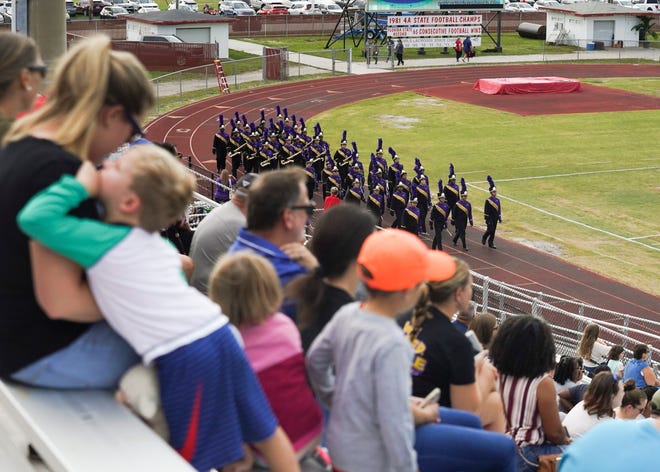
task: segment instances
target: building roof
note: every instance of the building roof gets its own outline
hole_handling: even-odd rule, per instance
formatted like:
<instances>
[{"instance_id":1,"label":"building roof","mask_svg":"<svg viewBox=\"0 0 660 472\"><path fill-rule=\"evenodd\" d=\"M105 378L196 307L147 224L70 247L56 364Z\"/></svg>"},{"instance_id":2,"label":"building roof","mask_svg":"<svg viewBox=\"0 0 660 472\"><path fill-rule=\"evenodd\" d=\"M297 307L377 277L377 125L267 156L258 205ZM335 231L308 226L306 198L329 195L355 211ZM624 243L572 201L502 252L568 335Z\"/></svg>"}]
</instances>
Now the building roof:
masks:
<instances>
[{"instance_id":1,"label":"building roof","mask_svg":"<svg viewBox=\"0 0 660 472\"><path fill-rule=\"evenodd\" d=\"M135 21L140 23L165 25L176 24L197 24L220 23L228 23L235 20L222 15L211 15L198 12L193 12L181 10L167 10L158 12L140 13L124 17L129 21Z\"/></svg>"},{"instance_id":2,"label":"building roof","mask_svg":"<svg viewBox=\"0 0 660 472\"><path fill-rule=\"evenodd\" d=\"M540 11L553 12L558 12L570 14L581 17L602 16L645 16L651 12L646 12L636 9L624 7L618 5L605 3L598 1L592 1L569 4L562 4L559 6L538 6ZM655 15L655 13L650 14Z\"/></svg>"}]
</instances>

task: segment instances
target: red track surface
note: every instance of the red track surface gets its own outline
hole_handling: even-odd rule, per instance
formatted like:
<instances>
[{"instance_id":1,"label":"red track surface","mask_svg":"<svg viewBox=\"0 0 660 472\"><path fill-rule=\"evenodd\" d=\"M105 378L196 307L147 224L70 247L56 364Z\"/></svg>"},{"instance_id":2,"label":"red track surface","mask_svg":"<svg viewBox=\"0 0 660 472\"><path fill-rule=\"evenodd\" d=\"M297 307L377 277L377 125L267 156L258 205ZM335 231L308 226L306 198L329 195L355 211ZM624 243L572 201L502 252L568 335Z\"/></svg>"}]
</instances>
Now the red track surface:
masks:
<instances>
[{"instance_id":1,"label":"red track surface","mask_svg":"<svg viewBox=\"0 0 660 472\"><path fill-rule=\"evenodd\" d=\"M260 109L265 109L268 116L272 116L275 105L280 104L299 116L307 118L326 110L360 100L406 91L431 92L435 95L526 115L539 108L539 104L531 105L537 100L547 101L544 113L568 113L660 108L660 102L657 98L587 87L585 92L568 94L563 107L550 102L563 102L554 94L539 94L519 96L490 96L470 89L477 79L483 77L559 76L574 78L586 78L660 76L660 67L653 65L584 65L550 64L447 68L405 71L395 73L336 77L260 88L213 98L183 107L158 118L147 126L150 139L172 142L185 155L189 155L203 166L214 161L211 152L212 137L217 128L217 116L222 112L226 118L236 111L256 121ZM498 238L498 250L492 250L480 245L481 231L468 229L470 252L457 251L445 243L446 250L465 259L475 271L496 279L553 295L578 300L606 309L660 321L660 298L598 275L542 252ZM519 102L519 110L497 106L491 100L512 100ZM595 100L590 100L590 94L598 94Z\"/></svg>"}]
</instances>

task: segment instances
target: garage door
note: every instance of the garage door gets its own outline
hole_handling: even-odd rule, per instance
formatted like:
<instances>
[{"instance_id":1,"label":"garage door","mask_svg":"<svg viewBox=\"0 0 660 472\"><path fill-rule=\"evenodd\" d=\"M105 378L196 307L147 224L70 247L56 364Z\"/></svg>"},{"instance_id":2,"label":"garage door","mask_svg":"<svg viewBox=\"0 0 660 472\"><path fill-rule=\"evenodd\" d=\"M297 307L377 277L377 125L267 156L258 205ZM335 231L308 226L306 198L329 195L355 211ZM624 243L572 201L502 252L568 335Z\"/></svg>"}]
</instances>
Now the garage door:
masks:
<instances>
[{"instance_id":1,"label":"garage door","mask_svg":"<svg viewBox=\"0 0 660 472\"><path fill-rule=\"evenodd\" d=\"M606 47L611 47L614 33L615 23L612 19L612 21L594 21L594 41L602 41Z\"/></svg>"},{"instance_id":2,"label":"garage door","mask_svg":"<svg viewBox=\"0 0 660 472\"><path fill-rule=\"evenodd\" d=\"M210 43L210 28L176 28L176 35L178 36L186 42L193 43Z\"/></svg>"}]
</instances>

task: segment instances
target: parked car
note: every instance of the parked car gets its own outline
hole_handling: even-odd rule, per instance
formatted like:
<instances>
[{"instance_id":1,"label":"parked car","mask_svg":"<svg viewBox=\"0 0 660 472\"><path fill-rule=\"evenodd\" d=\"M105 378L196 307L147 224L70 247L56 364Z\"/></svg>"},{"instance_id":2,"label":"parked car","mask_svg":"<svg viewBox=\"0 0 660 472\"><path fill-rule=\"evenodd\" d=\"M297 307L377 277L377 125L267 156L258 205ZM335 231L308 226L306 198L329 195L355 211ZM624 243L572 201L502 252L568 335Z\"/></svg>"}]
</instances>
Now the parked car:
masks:
<instances>
[{"instance_id":1,"label":"parked car","mask_svg":"<svg viewBox=\"0 0 660 472\"><path fill-rule=\"evenodd\" d=\"M108 6L101 9L100 16L104 18L118 18L119 15L128 15L129 13L125 8L117 6Z\"/></svg>"},{"instance_id":2,"label":"parked car","mask_svg":"<svg viewBox=\"0 0 660 472\"><path fill-rule=\"evenodd\" d=\"M150 0L137 0L138 4L138 8L137 12L140 13L145 13L149 12L160 11L160 9L158 5L152 1Z\"/></svg>"},{"instance_id":3,"label":"parked car","mask_svg":"<svg viewBox=\"0 0 660 472\"><path fill-rule=\"evenodd\" d=\"M250 0L250 6L257 11L261 9L263 5L272 4L279 5L283 5L288 8L290 8L293 2L289 0Z\"/></svg>"},{"instance_id":4,"label":"parked car","mask_svg":"<svg viewBox=\"0 0 660 472\"><path fill-rule=\"evenodd\" d=\"M557 7L561 6L561 2L560 4L557 0L537 0L537 1L534 6L540 7L538 6L553 7Z\"/></svg>"},{"instance_id":5,"label":"parked car","mask_svg":"<svg viewBox=\"0 0 660 472\"><path fill-rule=\"evenodd\" d=\"M660 0L638 0L634 2L634 8L644 11L656 12L657 14L660 10L659 8L660 4Z\"/></svg>"},{"instance_id":6,"label":"parked car","mask_svg":"<svg viewBox=\"0 0 660 472\"><path fill-rule=\"evenodd\" d=\"M74 1L72 0L66 0L65 3L65 7L67 12L71 17L76 15L77 13L77 9Z\"/></svg>"},{"instance_id":7,"label":"parked car","mask_svg":"<svg viewBox=\"0 0 660 472\"><path fill-rule=\"evenodd\" d=\"M126 9L129 14L135 13L138 9L139 5L137 1L122 0L110 0L113 5L117 7L121 7Z\"/></svg>"},{"instance_id":8,"label":"parked car","mask_svg":"<svg viewBox=\"0 0 660 472\"><path fill-rule=\"evenodd\" d=\"M190 0L179 0L179 10L195 11L199 11L199 8L197 2ZM168 10L176 10L176 0L171 0L168 6ZM189 8L182 8L187 7Z\"/></svg>"},{"instance_id":9,"label":"parked car","mask_svg":"<svg viewBox=\"0 0 660 472\"><path fill-rule=\"evenodd\" d=\"M180 43L184 43L185 41L176 35L154 34L152 35L144 35L141 41L150 42L159 42Z\"/></svg>"},{"instance_id":10,"label":"parked car","mask_svg":"<svg viewBox=\"0 0 660 472\"><path fill-rule=\"evenodd\" d=\"M516 2L514 3L510 3L505 6L504 10L506 11L520 13L535 13L539 11L528 3Z\"/></svg>"},{"instance_id":11,"label":"parked car","mask_svg":"<svg viewBox=\"0 0 660 472\"><path fill-rule=\"evenodd\" d=\"M107 6L112 6L112 3L106 1L100 0L92 0L94 1L86 0L80 0L77 5L77 13L81 14L85 16L89 16L90 12L90 7L94 16L99 16L101 11Z\"/></svg>"},{"instance_id":12,"label":"parked car","mask_svg":"<svg viewBox=\"0 0 660 472\"><path fill-rule=\"evenodd\" d=\"M219 3L218 8L220 14L235 16L255 16L256 14L254 10L246 3L243 1L236 0L234 1L227 0Z\"/></svg>"},{"instance_id":13,"label":"parked car","mask_svg":"<svg viewBox=\"0 0 660 472\"><path fill-rule=\"evenodd\" d=\"M189 6L183 3L180 3L177 9L176 4L171 4L168 6L168 10L174 10L179 9L177 10L182 11L193 12L192 8Z\"/></svg>"},{"instance_id":14,"label":"parked car","mask_svg":"<svg viewBox=\"0 0 660 472\"><path fill-rule=\"evenodd\" d=\"M343 12L343 8L341 7L337 4L333 2L328 2L326 3L322 3L318 5L322 13L327 14L340 14Z\"/></svg>"},{"instance_id":15,"label":"parked car","mask_svg":"<svg viewBox=\"0 0 660 472\"><path fill-rule=\"evenodd\" d=\"M289 15L307 15L311 14L322 13L319 11L312 11L312 3L308 1L295 1L289 9Z\"/></svg>"},{"instance_id":16,"label":"parked car","mask_svg":"<svg viewBox=\"0 0 660 472\"><path fill-rule=\"evenodd\" d=\"M620 6L628 8L635 8L634 3L633 4L632 0L614 0L614 4Z\"/></svg>"},{"instance_id":17,"label":"parked car","mask_svg":"<svg viewBox=\"0 0 660 472\"><path fill-rule=\"evenodd\" d=\"M285 5L271 4L264 4L261 8L257 13L257 15L288 15L289 13L288 9Z\"/></svg>"}]
</instances>

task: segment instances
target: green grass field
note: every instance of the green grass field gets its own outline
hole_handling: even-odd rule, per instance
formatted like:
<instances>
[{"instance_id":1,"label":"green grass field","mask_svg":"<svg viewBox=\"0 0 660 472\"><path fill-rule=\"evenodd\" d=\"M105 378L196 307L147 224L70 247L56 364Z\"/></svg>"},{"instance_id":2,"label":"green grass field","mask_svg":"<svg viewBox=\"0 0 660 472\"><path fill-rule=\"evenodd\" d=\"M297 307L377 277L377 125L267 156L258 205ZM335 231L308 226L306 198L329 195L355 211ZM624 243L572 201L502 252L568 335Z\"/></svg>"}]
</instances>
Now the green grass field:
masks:
<instances>
[{"instance_id":1,"label":"green grass field","mask_svg":"<svg viewBox=\"0 0 660 472\"><path fill-rule=\"evenodd\" d=\"M348 139L357 141L362 159L366 161L375 148L378 136L383 138L385 148L393 146L406 168L412 172L414 157L420 157L432 182L433 192L438 178L446 179L449 162L454 163L458 177L466 177L477 227L484 228L482 213L484 199L488 196L486 175L490 174L495 180L503 204L504 224L498 227L499 235L552 253L571 262L660 296L660 270L660 151L656 125L660 117L660 111L652 111L534 116L525 117L448 100L425 97L410 92L360 102L331 110L307 119L308 123L321 122L326 138L334 149L343 129L349 130ZM649 91L660 93L660 79L637 79L589 80L588 82L640 92Z\"/></svg>"}]
</instances>

